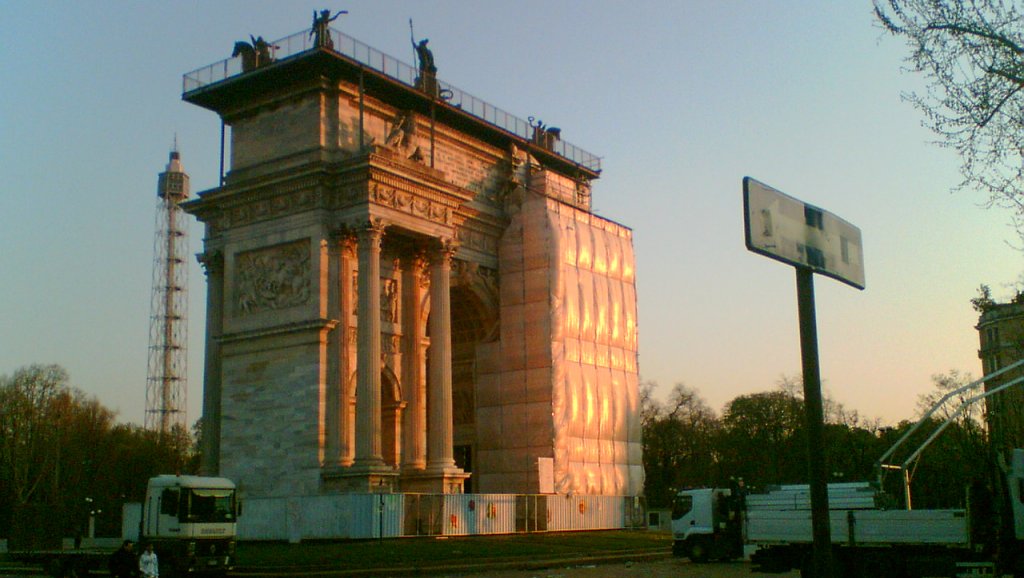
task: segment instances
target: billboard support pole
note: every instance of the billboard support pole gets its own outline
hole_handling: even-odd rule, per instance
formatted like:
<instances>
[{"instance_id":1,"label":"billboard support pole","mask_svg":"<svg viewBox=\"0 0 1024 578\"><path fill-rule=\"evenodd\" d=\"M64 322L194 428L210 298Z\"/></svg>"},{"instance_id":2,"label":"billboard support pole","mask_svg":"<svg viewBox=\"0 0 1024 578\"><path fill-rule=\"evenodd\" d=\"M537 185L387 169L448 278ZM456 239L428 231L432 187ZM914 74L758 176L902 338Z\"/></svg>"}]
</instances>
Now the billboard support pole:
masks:
<instances>
[{"instance_id":1,"label":"billboard support pole","mask_svg":"<svg viewBox=\"0 0 1024 578\"><path fill-rule=\"evenodd\" d=\"M814 577L831 578L832 561L827 479L827 466L824 453L824 423L819 364L813 277L812 269L795 266L796 276L803 377L804 405L806 421L809 476L812 512L813 550Z\"/></svg>"}]
</instances>

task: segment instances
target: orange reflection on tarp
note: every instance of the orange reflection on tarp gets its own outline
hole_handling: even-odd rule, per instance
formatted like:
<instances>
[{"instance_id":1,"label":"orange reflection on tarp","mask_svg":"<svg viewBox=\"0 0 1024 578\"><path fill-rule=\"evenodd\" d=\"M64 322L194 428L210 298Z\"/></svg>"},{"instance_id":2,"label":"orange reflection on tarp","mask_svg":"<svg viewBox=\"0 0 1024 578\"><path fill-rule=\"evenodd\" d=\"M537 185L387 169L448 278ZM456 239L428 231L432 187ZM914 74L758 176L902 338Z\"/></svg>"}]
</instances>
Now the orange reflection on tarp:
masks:
<instances>
[{"instance_id":1,"label":"orange reflection on tarp","mask_svg":"<svg viewBox=\"0 0 1024 578\"><path fill-rule=\"evenodd\" d=\"M643 474L638 391L637 357L636 295L633 277L631 233L627 228L577 209L550 202L548 223L559 228L548 236L549 242L554 242L559 271L553 275L551 303L556 304L564 326L562 355L554 358L562 390L553 392L556 492L614 495L636 495L643 491Z\"/></svg>"}]
</instances>

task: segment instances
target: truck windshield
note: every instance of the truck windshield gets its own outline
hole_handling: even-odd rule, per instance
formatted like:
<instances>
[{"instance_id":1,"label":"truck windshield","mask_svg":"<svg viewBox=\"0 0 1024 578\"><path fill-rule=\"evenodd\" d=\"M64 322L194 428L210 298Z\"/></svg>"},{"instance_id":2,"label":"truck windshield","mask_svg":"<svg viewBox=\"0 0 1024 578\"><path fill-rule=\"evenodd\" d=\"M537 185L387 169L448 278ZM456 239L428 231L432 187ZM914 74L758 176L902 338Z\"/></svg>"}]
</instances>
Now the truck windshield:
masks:
<instances>
[{"instance_id":1,"label":"truck windshield","mask_svg":"<svg viewBox=\"0 0 1024 578\"><path fill-rule=\"evenodd\" d=\"M673 503L672 518L674 520L678 520L693 510L693 497L690 495L677 495Z\"/></svg>"},{"instance_id":2,"label":"truck windshield","mask_svg":"<svg viewBox=\"0 0 1024 578\"><path fill-rule=\"evenodd\" d=\"M182 521L194 523L222 523L235 521L234 490L228 489L199 489L193 488L188 490L188 499L182 511Z\"/></svg>"}]
</instances>

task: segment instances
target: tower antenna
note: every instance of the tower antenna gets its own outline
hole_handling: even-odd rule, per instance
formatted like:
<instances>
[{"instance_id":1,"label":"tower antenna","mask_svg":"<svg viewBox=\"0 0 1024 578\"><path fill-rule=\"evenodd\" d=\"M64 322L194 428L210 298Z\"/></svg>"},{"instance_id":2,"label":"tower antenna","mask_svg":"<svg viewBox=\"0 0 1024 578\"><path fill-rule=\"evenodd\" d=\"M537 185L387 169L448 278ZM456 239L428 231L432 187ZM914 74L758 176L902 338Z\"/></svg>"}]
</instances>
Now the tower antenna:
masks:
<instances>
[{"instance_id":1,"label":"tower antenna","mask_svg":"<svg viewBox=\"0 0 1024 578\"><path fill-rule=\"evenodd\" d=\"M189 194L189 176L183 171L175 133L174 143L165 172L159 174L158 183L150 325L146 399L145 428L167 434L177 425L187 428L187 266L185 258L188 252L188 239L184 226L186 222L180 204Z\"/></svg>"}]
</instances>

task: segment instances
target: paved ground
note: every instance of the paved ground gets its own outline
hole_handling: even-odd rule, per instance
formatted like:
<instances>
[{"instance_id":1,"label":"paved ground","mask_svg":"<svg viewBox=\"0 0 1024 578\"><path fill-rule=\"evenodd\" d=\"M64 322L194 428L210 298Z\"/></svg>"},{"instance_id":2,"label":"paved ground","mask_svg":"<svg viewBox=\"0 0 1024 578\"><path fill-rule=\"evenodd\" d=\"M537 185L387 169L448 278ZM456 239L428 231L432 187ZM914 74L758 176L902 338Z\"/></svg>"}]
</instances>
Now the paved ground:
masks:
<instances>
[{"instance_id":1,"label":"paved ground","mask_svg":"<svg viewBox=\"0 0 1024 578\"><path fill-rule=\"evenodd\" d=\"M480 577L493 578L798 578L799 573L775 574L754 573L748 563L719 563L699 565L693 564L683 559L666 558L652 561L617 563L595 565L585 564L577 566L536 570L485 570L469 573L429 573L409 575L424 578L476 578ZM20 578L41 578L45 576L25 568L0 568L0 577L16 576ZM328 577L329 573L317 572L306 574L301 573L290 575L294 578Z\"/></svg>"},{"instance_id":2,"label":"paved ground","mask_svg":"<svg viewBox=\"0 0 1024 578\"><path fill-rule=\"evenodd\" d=\"M732 563L693 564L684 559L666 558L661 560L594 565L584 565L562 568L553 568L541 570L515 570L489 571L461 574L442 573L423 575L432 578L465 578L483 576L490 578L798 578L799 573L771 574L753 572L749 563L736 562Z\"/></svg>"}]
</instances>

